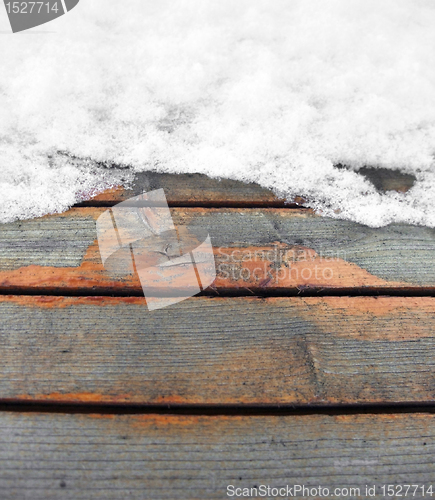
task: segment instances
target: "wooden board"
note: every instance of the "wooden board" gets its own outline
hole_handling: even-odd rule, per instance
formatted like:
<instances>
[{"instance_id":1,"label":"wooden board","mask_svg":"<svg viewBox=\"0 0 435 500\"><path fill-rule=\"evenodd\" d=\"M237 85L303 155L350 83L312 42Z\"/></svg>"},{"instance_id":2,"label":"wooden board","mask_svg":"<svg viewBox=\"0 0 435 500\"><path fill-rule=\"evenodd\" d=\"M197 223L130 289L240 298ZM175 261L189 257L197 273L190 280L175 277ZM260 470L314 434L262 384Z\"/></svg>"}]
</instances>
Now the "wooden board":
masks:
<instances>
[{"instance_id":1,"label":"wooden board","mask_svg":"<svg viewBox=\"0 0 435 500\"><path fill-rule=\"evenodd\" d=\"M195 206L210 207L214 206L225 207L273 207L296 206L303 203L304 199L297 197L293 203L288 203L274 195L272 191L263 188L256 184L223 179L213 179L207 176L199 174L168 174L151 172L137 173L130 188L116 187L98 195L92 199L81 204L85 206L110 206L147 191L163 188L168 202L172 206Z\"/></svg>"},{"instance_id":2,"label":"wooden board","mask_svg":"<svg viewBox=\"0 0 435 500\"><path fill-rule=\"evenodd\" d=\"M292 207L305 204L306 200L299 196L287 202L277 196L271 191L253 183L247 183L225 179L214 179L202 174L170 174L151 172L137 173L130 188L116 187L105 192L84 203L85 206L110 206L146 191L163 188L170 205L174 206L231 207ZM381 192L389 191L406 192L413 186L415 180L413 176L386 169L378 169L364 168L359 171Z\"/></svg>"},{"instance_id":3,"label":"wooden board","mask_svg":"<svg viewBox=\"0 0 435 500\"><path fill-rule=\"evenodd\" d=\"M335 293L374 293L369 289L408 293L435 293L435 229L397 224L375 229L349 222L320 217L307 210L267 209L229 209L173 208L172 213L176 227L201 239L210 234L215 253L217 279L209 294L241 293L248 294L287 294L313 291L324 294L335 289ZM98 248L95 220L104 212L105 208L75 208L63 214L3 225L0 234L0 289L3 293L126 294L140 295L142 291L137 275L111 275L103 268Z\"/></svg>"},{"instance_id":4,"label":"wooden board","mask_svg":"<svg viewBox=\"0 0 435 500\"><path fill-rule=\"evenodd\" d=\"M0 357L2 364L0 383L0 398L4 401L29 401L160 404L165 403L212 404L306 404L423 402L435 401L435 298L348 297L298 298L193 298L168 308L149 312L143 298L79 297L36 297L2 296L0 300Z\"/></svg>"},{"instance_id":5,"label":"wooden board","mask_svg":"<svg viewBox=\"0 0 435 500\"><path fill-rule=\"evenodd\" d=\"M334 488L360 487L360 494L343 495L342 498L371 498L365 494L366 485L376 487L377 498L388 498L382 495L382 485L414 484L435 490L434 440L435 436L434 415L422 414L407 415L311 416L249 416L220 417L144 415L140 416L26 414L1 413L0 418L0 434L3 445L0 449L0 488L2 500L30 499L35 500L63 500L178 499L199 500L228 498L227 491L264 485L273 488L300 485L330 489L329 495L308 495L303 498L339 498ZM414 498L431 498L418 489ZM271 494L266 498L278 498Z\"/></svg>"}]
</instances>

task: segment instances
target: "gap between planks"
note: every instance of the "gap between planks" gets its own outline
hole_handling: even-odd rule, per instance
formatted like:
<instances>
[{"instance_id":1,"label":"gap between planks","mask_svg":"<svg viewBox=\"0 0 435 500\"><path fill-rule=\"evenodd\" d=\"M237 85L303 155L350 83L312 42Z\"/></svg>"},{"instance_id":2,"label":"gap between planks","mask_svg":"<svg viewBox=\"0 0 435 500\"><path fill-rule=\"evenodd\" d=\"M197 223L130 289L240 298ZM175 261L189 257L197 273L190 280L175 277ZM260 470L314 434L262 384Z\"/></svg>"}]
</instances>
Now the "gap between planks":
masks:
<instances>
[{"instance_id":1,"label":"gap between planks","mask_svg":"<svg viewBox=\"0 0 435 500\"><path fill-rule=\"evenodd\" d=\"M223 298L240 297L258 298L289 297L388 297L435 297L435 287L382 288L372 287L338 288L332 289L315 287L290 289L266 289L255 287L234 289L230 288L218 288L210 287L194 296L197 297ZM22 296L73 297L144 297L143 289L130 287L113 289L101 287L93 289L71 287L67 289L63 288L41 287L9 287L0 289L0 296ZM166 291L162 289L161 294L157 293L151 296L168 296Z\"/></svg>"},{"instance_id":2,"label":"gap between planks","mask_svg":"<svg viewBox=\"0 0 435 500\"><path fill-rule=\"evenodd\" d=\"M370 404L363 403L351 404L321 404L305 405L283 404L210 404L206 405L188 404L156 404L144 405L138 404L80 403L70 403L51 401L36 400L32 401L1 401L0 406L0 412L25 413L83 414L122 415L175 415L220 416L242 415L249 416L275 416L344 415L357 415L362 414L381 415L422 413L435 414L435 401L421 402L417 403L411 402L380 403Z\"/></svg>"}]
</instances>

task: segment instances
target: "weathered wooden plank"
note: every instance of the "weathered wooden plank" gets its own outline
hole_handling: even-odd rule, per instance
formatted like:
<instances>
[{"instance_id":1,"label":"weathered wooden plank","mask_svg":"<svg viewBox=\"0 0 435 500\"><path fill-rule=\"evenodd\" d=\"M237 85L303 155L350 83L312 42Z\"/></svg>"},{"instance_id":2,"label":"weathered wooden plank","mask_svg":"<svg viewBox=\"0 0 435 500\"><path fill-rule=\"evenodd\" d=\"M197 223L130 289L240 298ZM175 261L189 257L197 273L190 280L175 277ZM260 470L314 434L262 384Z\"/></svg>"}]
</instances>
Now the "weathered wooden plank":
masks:
<instances>
[{"instance_id":1,"label":"weathered wooden plank","mask_svg":"<svg viewBox=\"0 0 435 500\"><path fill-rule=\"evenodd\" d=\"M153 499L223 499L237 488L267 487L274 488L293 488L297 485L315 488L329 488L320 495L307 493L304 498L370 498L365 488L376 486L376 498L388 498L383 494L382 485L417 484L429 492L435 489L434 441L435 435L435 420L433 415L423 414L402 415L314 416L166 416L148 415L136 416L33 414L1 413L0 418L0 434L3 445L0 449L0 487L2 500L30 499L34 500ZM414 498L432 498L418 487ZM277 494L269 494L265 498L278 498ZM361 488L352 492L341 489ZM299 489L295 496L302 499Z\"/></svg>"},{"instance_id":2,"label":"weathered wooden plank","mask_svg":"<svg viewBox=\"0 0 435 500\"><path fill-rule=\"evenodd\" d=\"M169 203L173 206L266 207L278 207L303 205L305 201L302 197L296 197L292 202L286 204L284 200L277 197L272 191L265 189L254 183L246 183L224 179L214 179L201 174L168 174L151 172L137 173L130 189L119 187L108 190L84 204L88 206L109 205L122 201L146 191L164 188ZM393 190L400 192L405 192L411 188L415 180L412 176L385 169L364 168L359 171L381 192Z\"/></svg>"},{"instance_id":3,"label":"weathered wooden plank","mask_svg":"<svg viewBox=\"0 0 435 500\"><path fill-rule=\"evenodd\" d=\"M4 401L49 401L158 404L167 403L214 404L265 403L314 404L333 403L423 402L435 400L435 298L348 297L226 298L196 297L167 308L149 312L142 297L46 297L2 296L0 302L0 399Z\"/></svg>"},{"instance_id":4,"label":"weathered wooden plank","mask_svg":"<svg viewBox=\"0 0 435 500\"><path fill-rule=\"evenodd\" d=\"M84 206L112 205L147 191L163 188L169 204L173 206L218 206L241 207L245 206L252 207L274 207L295 206L303 203L304 199L297 197L293 203L288 203L274 195L272 191L262 188L258 184L248 183L226 179L214 179L202 174L169 174L150 172L136 173L132 186L128 189L121 187L110 189L98 195L91 200L83 203Z\"/></svg>"},{"instance_id":5,"label":"weathered wooden plank","mask_svg":"<svg viewBox=\"0 0 435 500\"><path fill-rule=\"evenodd\" d=\"M404 291L417 290L435 291L435 229L397 224L375 229L349 222L320 217L307 210L263 209L227 209L173 208L172 213L174 222L180 233L187 232L202 241L206 234L210 234L214 248L218 275L214 287L220 292L243 290L254 294L280 293L291 290L297 293L302 289L337 290L373 287L381 289L399 288ZM77 208L63 214L3 225L0 232L0 289L16 293L30 288L42 292L72 293L78 290L82 293L110 293L118 291L142 293L137 275L111 275L102 265L96 238L96 220L103 212L105 208Z\"/></svg>"}]
</instances>

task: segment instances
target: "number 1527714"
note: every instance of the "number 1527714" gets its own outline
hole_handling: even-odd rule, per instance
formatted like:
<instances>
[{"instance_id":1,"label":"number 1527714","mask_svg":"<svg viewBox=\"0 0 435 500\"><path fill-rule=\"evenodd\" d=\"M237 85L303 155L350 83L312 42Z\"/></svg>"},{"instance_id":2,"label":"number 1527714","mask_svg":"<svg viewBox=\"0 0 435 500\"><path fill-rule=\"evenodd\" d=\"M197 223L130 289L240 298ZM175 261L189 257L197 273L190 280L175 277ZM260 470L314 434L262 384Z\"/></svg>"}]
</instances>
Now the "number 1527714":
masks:
<instances>
[{"instance_id":1,"label":"number 1527714","mask_svg":"<svg viewBox=\"0 0 435 500\"><path fill-rule=\"evenodd\" d=\"M48 13L46 14L54 13L58 13L59 9L58 2L41 2L28 1L24 2L9 2L5 4L8 14L25 14Z\"/></svg>"}]
</instances>

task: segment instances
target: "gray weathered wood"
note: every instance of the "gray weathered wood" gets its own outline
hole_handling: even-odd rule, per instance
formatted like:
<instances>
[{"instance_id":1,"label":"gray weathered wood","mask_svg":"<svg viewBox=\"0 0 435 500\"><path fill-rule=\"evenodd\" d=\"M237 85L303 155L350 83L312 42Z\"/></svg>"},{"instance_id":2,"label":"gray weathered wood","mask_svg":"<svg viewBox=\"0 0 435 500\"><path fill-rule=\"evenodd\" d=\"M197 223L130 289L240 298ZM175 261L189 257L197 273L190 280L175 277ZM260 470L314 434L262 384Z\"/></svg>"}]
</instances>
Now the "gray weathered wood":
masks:
<instances>
[{"instance_id":1,"label":"gray weathered wood","mask_svg":"<svg viewBox=\"0 0 435 500\"><path fill-rule=\"evenodd\" d=\"M315 404L332 403L419 402L435 401L435 298L366 297L282 298L193 298L167 308L149 312L143 298L77 297L3 297L0 302L0 399L10 401L23 400L159 404L164 403L219 404L258 403L274 404L281 403Z\"/></svg>"},{"instance_id":2,"label":"gray weathered wood","mask_svg":"<svg viewBox=\"0 0 435 500\"><path fill-rule=\"evenodd\" d=\"M147 191L163 188L169 204L173 206L227 206L240 207L244 206L253 207L271 207L296 206L295 203L289 203L275 196L273 192L253 183L247 183L226 179L216 179L200 174L170 174L151 172L136 173L130 188L118 187L114 189L110 189L91 200L81 203L85 206L112 205ZM297 197L295 201L300 204L304 201Z\"/></svg>"},{"instance_id":3,"label":"gray weathered wood","mask_svg":"<svg viewBox=\"0 0 435 500\"><path fill-rule=\"evenodd\" d=\"M84 203L86 206L111 205L146 191L163 188L169 203L174 206L218 206L249 207L294 206L303 204L306 200L299 196L287 203L275 195L272 191L265 189L254 183L247 183L225 179L214 179L202 174L170 174L151 172L137 173L130 187L111 189ZM411 188L415 181L413 176L385 169L361 168L360 173L367 179L381 192L393 190L400 192L405 192ZM120 174L123 170L118 170Z\"/></svg>"},{"instance_id":4,"label":"gray weathered wood","mask_svg":"<svg viewBox=\"0 0 435 500\"><path fill-rule=\"evenodd\" d=\"M274 487L301 485L330 488L329 498L340 498L334 494L334 488L359 487L361 496L349 494L341 498L371 498L364 494L366 485L377 485L376 498L382 498L380 485L416 484L435 487L434 443L435 425L434 415L285 416L215 417L170 416L116 416L1 413L0 418L0 488L2 500L62 500L179 499L198 500L227 498L227 485L245 488L263 485ZM418 490L414 498L432 498ZM307 495L309 499L322 497Z\"/></svg>"}]
</instances>

